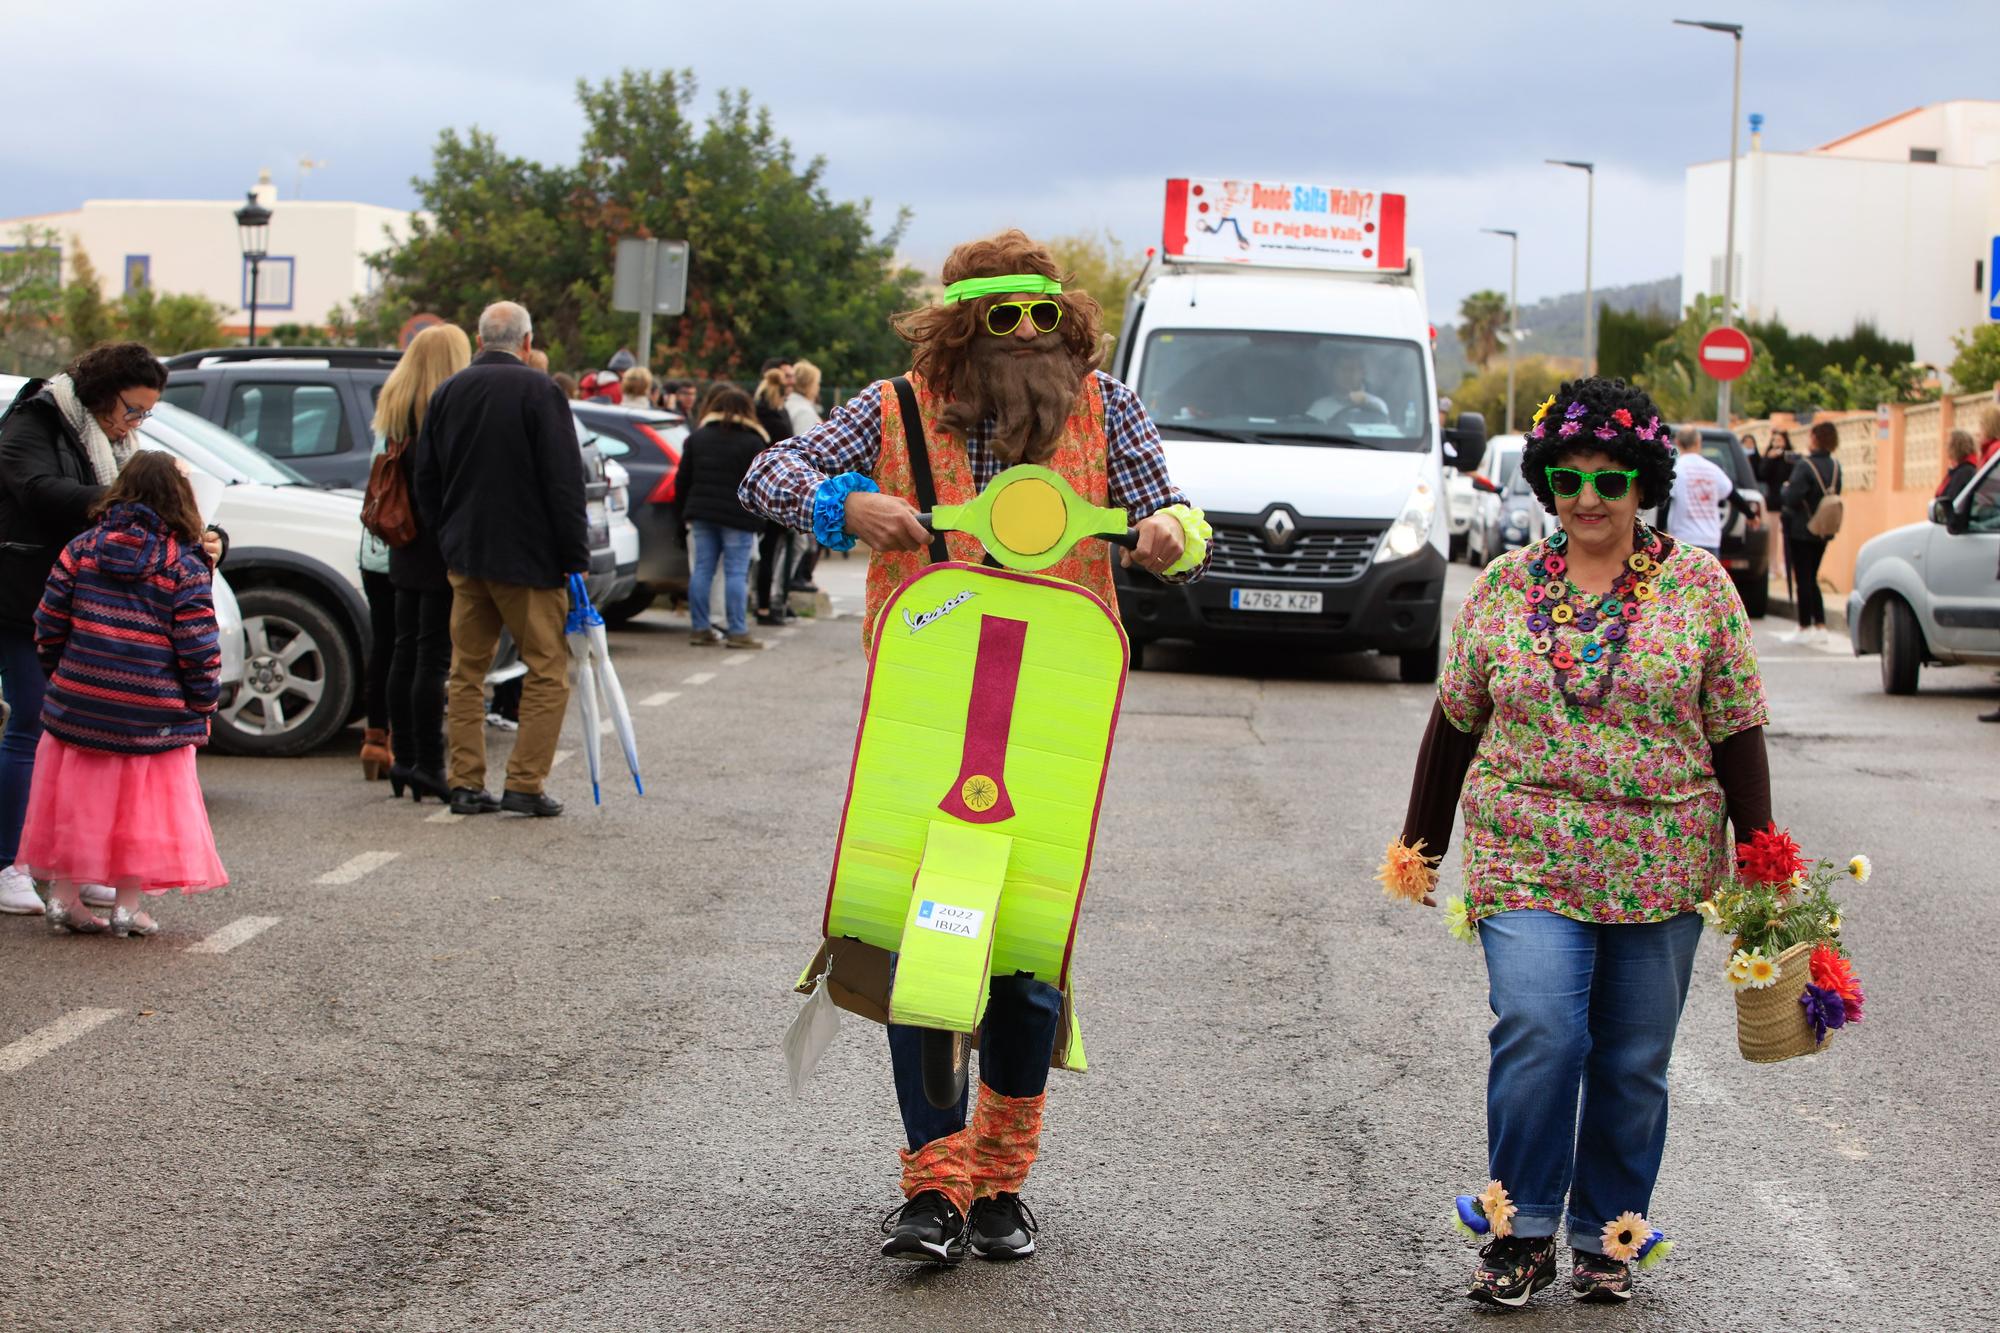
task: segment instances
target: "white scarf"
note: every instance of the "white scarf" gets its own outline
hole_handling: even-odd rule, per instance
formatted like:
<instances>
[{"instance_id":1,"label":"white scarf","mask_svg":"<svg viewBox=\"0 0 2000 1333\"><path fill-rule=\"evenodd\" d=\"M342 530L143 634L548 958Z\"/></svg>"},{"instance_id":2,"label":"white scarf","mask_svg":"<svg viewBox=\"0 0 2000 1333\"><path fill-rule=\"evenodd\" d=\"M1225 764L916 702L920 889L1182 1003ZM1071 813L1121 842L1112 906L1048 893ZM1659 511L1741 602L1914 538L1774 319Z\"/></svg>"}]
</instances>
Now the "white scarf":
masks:
<instances>
[{"instance_id":1,"label":"white scarf","mask_svg":"<svg viewBox=\"0 0 2000 1333\"><path fill-rule=\"evenodd\" d=\"M136 450L137 442L135 433L128 433L122 440L114 441L110 439L94 415L78 400L71 377L66 373L60 373L47 380L46 385L67 423L82 441L98 485L110 485L123 465Z\"/></svg>"}]
</instances>

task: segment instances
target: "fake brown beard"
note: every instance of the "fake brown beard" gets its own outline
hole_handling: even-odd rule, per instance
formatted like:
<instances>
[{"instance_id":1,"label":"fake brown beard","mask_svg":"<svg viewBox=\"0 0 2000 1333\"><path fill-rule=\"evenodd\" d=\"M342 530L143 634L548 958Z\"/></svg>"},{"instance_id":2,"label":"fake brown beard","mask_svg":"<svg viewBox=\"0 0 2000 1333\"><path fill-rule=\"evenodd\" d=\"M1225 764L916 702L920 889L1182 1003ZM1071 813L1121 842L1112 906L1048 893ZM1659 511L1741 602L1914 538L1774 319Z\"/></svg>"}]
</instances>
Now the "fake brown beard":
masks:
<instances>
[{"instance_id":1,"label":"fake brown beard","mask_svg":"<svg viewBox=\"0 0 2000 1333\"><path fill-rule=\"evenodd\" d=\"M990 415L996 420L991 448L1005 466L1022 462L1043 463L1054 454L1081 390L1081 377L1057 334L1042 335L1029 344L1015 337L997 337L981 333L967 349L967 357L954 381L953 400L941 413L941 423L961 439Z\"/></svg>"}]
</instances>

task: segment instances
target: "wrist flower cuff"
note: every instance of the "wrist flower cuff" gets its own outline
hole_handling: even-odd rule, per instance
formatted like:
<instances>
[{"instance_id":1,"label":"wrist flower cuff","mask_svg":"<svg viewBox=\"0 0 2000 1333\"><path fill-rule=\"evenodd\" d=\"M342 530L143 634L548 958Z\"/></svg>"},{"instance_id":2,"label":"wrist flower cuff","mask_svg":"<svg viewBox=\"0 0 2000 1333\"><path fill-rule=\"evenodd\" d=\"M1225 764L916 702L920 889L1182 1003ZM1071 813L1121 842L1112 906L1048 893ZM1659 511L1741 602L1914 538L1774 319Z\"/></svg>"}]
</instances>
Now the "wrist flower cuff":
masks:
<instances>
[{"instance_id":1,"label":"wrist flower cuff","mask_svg":"<svg viewBox=\"0 0 2000 1333\"><path fill-rule=\"evenodd\" d=\"M812 506L813 535L821 545L837 551L850 551L856 544L856 538L846 530L844 508L847 496L855 491L879 492L879 488L873 480L859 473L847 473L828 478L817 487Z\"/></svg>"},{"instance_id":2,"label":"wrist flower cuff","mask_svg":"<svg viewBox=\"0 0 2000 1333\"><path fill-rule=\"evenodd\" d=\"M1212 538L1212 529L1201 509L1187 504L1175 504L1158 511L1175 518L1182 525L1185 541L1183 555L1162 572L1162 577L1174 577L1198 568L1206 558L1209 543Z\"/></svg>"}]
</instances>

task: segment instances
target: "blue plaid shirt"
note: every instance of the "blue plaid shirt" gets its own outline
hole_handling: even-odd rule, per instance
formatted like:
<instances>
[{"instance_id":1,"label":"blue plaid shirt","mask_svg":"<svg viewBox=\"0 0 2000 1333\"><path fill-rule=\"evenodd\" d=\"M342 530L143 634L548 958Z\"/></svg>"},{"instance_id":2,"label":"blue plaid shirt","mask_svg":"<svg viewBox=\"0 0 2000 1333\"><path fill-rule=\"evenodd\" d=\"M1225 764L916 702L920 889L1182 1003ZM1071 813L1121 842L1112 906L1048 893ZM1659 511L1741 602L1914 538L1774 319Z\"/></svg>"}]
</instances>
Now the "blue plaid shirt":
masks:
<instances>
[{"instance_id":1,"label":"blue plaid shirt","mask_svg":"<svg viewBox=\"0 0 2000 1333\"><path fill-rule=\"evenodd\" d=\"M779 441L756 457L737 493L745 507L797 530L811 532L814 493L829 476L853 472L873 476L879 460L882 431L882 397L888 381L877 381L831 413L827 420L806 433ZM1170 480L1158 430L1135 392L1114 378L1098 370L1095 374L1103 396L1108 450L1108 499L1110 506L1124 508L1134 522L1170 505L1190 502ZM977 485L982 489L1004 468L990 446L995 422L989 417L970 432L965 445ZM1189 581L1206 569L1204 565L1171 581Z\"/></svg>"}]
</instances>

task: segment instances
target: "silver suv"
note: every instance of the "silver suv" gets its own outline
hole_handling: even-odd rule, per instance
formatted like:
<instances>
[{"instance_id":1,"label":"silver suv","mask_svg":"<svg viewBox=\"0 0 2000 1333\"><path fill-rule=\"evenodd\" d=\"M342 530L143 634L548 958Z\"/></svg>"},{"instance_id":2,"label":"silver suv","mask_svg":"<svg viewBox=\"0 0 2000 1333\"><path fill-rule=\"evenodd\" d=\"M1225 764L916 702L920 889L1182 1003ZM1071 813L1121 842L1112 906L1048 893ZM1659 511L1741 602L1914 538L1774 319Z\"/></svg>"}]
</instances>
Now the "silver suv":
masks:
<instances>
[{"instance_id":1,"label":"silver suv","mask_svg":"<svg viewBox=\"0 0 2000 1333\"><path fill-rule=\"evenodd\" d=\"M1881 653L1883 691L1909 695L1917 690L1919 669L1923 663L2000 665L2000 456L1994 457L1954 500L1934 500L1928 521L1900 527L1869 540L1858 553L1853 587L1847 605L1849 632L1856 654Z\"/></svg>"}]
</instances>

